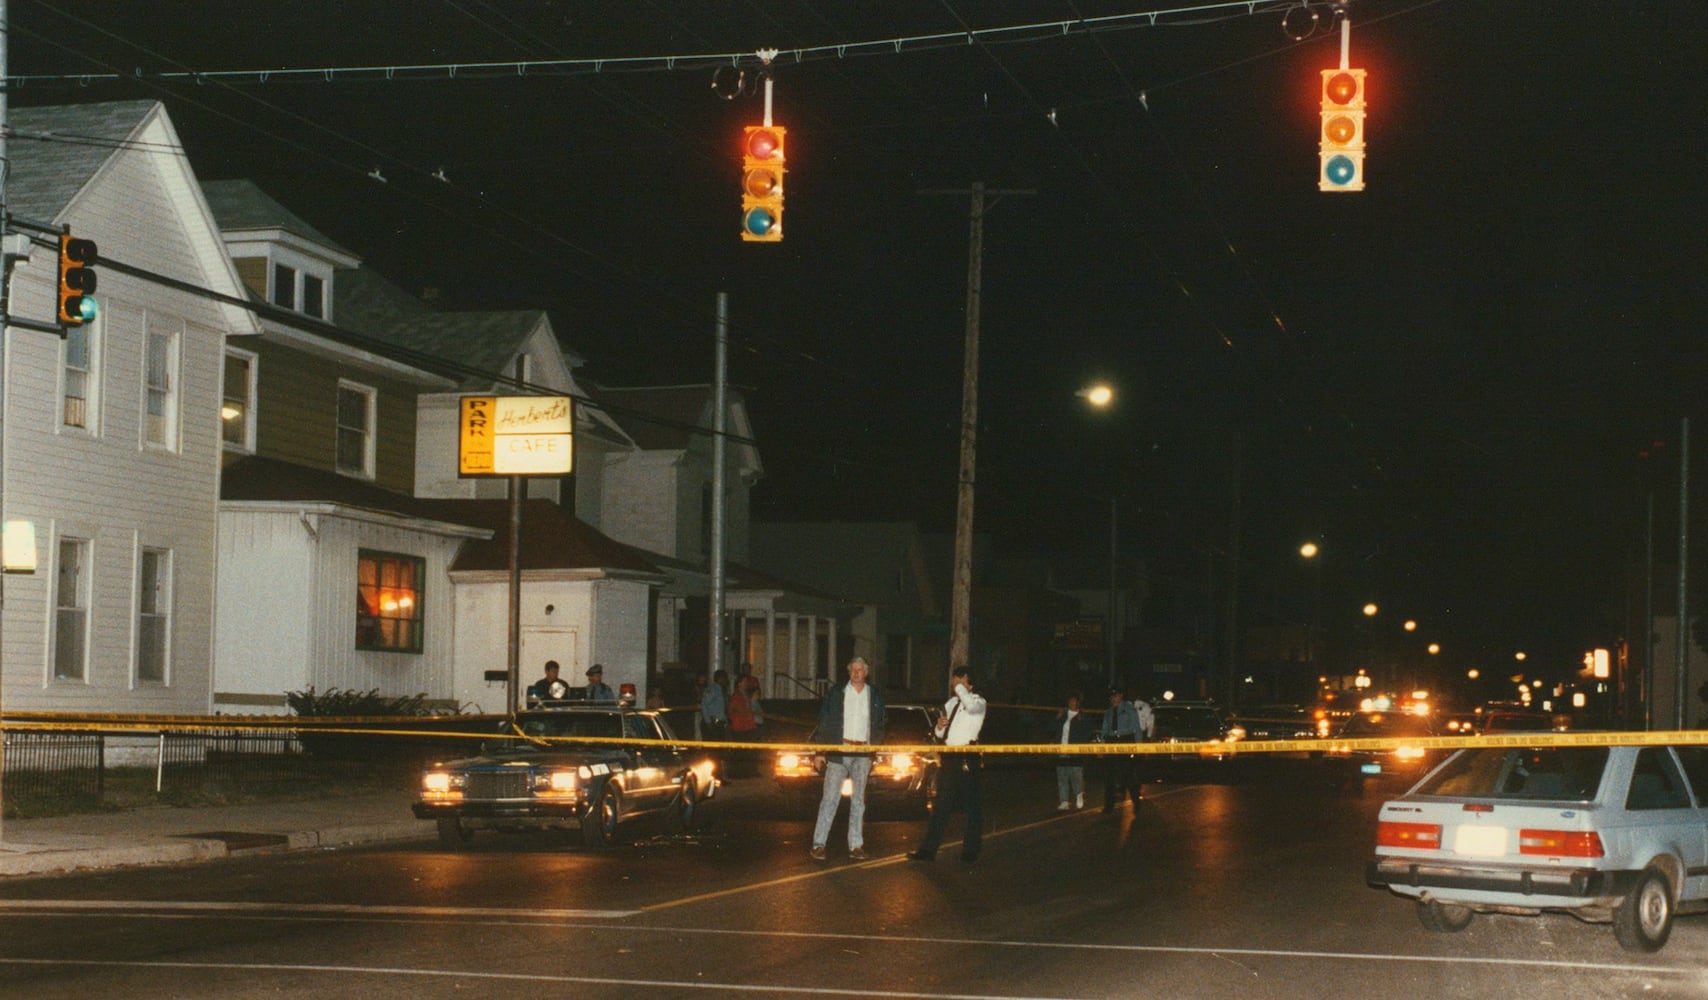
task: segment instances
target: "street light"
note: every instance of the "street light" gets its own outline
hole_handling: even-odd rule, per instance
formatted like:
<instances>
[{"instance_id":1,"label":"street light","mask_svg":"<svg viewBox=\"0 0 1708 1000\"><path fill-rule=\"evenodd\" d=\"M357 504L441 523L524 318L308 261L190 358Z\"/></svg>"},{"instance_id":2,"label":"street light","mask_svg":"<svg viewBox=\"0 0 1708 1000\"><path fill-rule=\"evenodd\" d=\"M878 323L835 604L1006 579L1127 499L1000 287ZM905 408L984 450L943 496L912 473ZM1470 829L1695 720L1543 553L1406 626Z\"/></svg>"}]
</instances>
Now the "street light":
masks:
<instances>
[{"instance_id":1,"label":"street light","mask_svg":"<svg viewBox=\"0 0 1708 1000\"><path fill-rule=\"evenodd\" d=\"M1313 669L1316 665L1315 652L1315 639L1320 627L1320 619L1322 583L1322 562L1320 558L1322 550L1318 542L1309 540L1300 545L1298 552L1301 558L1312 564L1313 582L1312 609L1310 627L1307 637L1306 656Z\"/></svg>"},{"instance_id":2,"label":"street light","mask_svg":"<svg viewBox=\"0 0 1708 1000\"><path fill-rule=\"evenodd\" d=\"M1117 543L1118 537L1118 519L1117 500L1113 487L1108 498L1109 510L1109 536L1107 604L1104 625L1105 653L1109 684L1111 688L1116 687L1116 620L1118 557ZM1097 383L1076 391L1075 395L1097 409L1106 409L1112 404L1114 397L1113 389L1107 383Z\"/></svg>"}]
</instances>

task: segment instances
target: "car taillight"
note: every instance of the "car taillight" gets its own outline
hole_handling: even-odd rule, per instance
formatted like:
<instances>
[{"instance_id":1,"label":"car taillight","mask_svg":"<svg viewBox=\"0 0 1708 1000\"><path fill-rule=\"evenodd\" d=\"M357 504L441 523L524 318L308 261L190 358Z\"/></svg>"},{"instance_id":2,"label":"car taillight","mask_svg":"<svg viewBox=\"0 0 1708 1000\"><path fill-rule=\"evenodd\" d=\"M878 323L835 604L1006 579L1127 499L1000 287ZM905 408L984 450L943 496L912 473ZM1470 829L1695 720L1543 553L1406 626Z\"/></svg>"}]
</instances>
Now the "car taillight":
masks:
<instances>
[{"instance_id":1,"label":"car taillight","mask_svg":"<svg viewBox=\"0 0 1708 1000\"><path fill-rule=\"evenodd\" d=\"M1559 831L1523 829L1519 833L1519 852L1524 855L1541 855L1562 857L1595 858L1604 856L1604 849L1599 835L1592 831Z\"/></svg>"},{"instance_id":2,"label":"car taillight","mask_svg":"<svg viewBox=\"0 0 1708 1000\"><path fill-rule=\"evenodd\" d=\"M1437 850L1441 848L1441 826L1433 823L1379 822L1376 842L1379 847L1403 848Z\"/></svg>"}]
</instances>

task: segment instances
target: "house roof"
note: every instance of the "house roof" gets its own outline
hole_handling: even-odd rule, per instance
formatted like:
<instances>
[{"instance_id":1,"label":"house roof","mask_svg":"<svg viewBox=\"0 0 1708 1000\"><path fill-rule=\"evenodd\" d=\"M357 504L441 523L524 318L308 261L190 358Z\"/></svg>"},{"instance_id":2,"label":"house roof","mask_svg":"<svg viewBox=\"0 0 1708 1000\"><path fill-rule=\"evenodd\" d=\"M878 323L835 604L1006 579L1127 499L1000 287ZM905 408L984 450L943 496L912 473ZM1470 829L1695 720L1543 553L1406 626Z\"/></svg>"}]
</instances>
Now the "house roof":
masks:
<instances>
[{"instance_id":1,"label":"house roof","mask_svg":"<svg viewBox=\"0 0 1708 1000\"><path fill-rule=\"evenodd\" d=\"M425 499L397 493L346 476L259 456L247 456L227 466L222 475L221 500L232 501L333 504L366 511L484 529L492 536L466 541L451 570L508 569L509 505L507 500ZM589 569L655 574L660 570L627 546L618 543L565 512L552 501L537 498L523 504L520 556L522 570Z\"/></svg>"},{"instance_id":2,"label":"house roof","mask_svg":"<svg viewBox=\"0 0 1708 1000\"><path fill-rule=\"evenodd\" d=\"M350 257L358 256L337 243L270 196L251 180L245 179L203 181L203 191L220 229L225 233L254 229L280 229Z\"/></svg>"},{"instance_id":3,"label":"house roof","mask_svg":"<svg viewBox=\"0 0 1708 1000\"><path fill-rule=\"evenodd\" d=\"M7 209L16 215L44 223L55 219L123 142L131 137L162 104L152 100L127 101L31 108L11 108L8 113L12 148L9 154L6 193ZM172 155L184 155L182 148L160 151Z\"/></svg>"},{"instance_id":4,"label":"house roof","mask_svg":"<svg viewBox=\"0 0 1708 1000\"><path fill-rule=\"evenodd\" d=\"M438 312L370 268L340 269L334 278L334 314L339 325L361 330L364 334L391 344L449 360L483 373L499 375L546 319L544 310ZM491 378L477 377L470 380L487 384Z\"/></svg>"}]
</instances>

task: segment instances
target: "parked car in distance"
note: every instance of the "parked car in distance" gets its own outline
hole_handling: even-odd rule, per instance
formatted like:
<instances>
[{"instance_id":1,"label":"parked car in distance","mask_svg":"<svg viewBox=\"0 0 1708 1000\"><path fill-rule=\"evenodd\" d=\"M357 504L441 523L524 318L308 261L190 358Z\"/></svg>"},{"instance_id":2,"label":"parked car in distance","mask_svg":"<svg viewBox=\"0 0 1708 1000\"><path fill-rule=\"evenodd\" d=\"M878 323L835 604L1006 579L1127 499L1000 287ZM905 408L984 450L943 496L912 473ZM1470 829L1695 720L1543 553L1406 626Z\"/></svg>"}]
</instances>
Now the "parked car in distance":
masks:
<instances>
[{"instance_id":1,"label":"parked car in distance","mask_svg":"<svg viewBox=\"0 0 1708 1000\"><path fill-rule=\"evenodd\" d=\"M1246 729L1217 704L1200 701L1161 701L1153 705L1155 720L1154 742L1179 745L1181 752L1161 754L1149 757L1162 777L1191 775L1224 778L1232 776L1227 771L1234 757L1226 751L1226 744L1246 738ZM1212 765L1218 769L1205 774L1200 768Z\"/></svg>"},{"instance_id":2,"label":"parked car in distance","mask_svg":"<svg viewBox=\"0 0 1708 1000\"><path fill-rule=\"evenodd\" d=\"M419 818L436 820L441 844L455 849L467 845L477 830L579 829L587 847L605 847L616 842L621 823L646 815L662 815L677 831L693 827L699 803L716 793L713 760L672 744L677 738L656 712L618 706L583 704L518 713L514 727L505 719L495 737L485 740L476 756L432 764L422 773L413 812Z\"/></svg>"},{"instance_id":3,"label":"parked car in distance","mask_svg":"<svg viewBox=\"0 0 1708 1000\"><path fill-rule=\"evenodd\" d=\"M866 799L869 804L898 805L920 814L927 814L936 796L939 758L935 752L889 751L879 749L874 755L873 769L866 788ZM776 754L772 775L779 789L789 796L814 803L820 800L825 762L823 754L783 751ZM935 706L897 704L886 706L884 745L917 747L941 745L934 728L938 710ZM851 781L845 780L841 792L845 798L852 794ZM805 740L808 744L816 742L816 728Z\"/></svg>"},{"instance_id":4,"label":"parked car in distance","mask_svg":"<svg viewBox=\"0 0 1708 1000\"><path fill-rule=\"evenodd\" d=\"M1334 779L1344 787L1361 790L1368 781L1410 784L1445 757L1449 751L1430 749L1422 745L1409 745L1403 741L1442 735L1429 716L1412 713L1385 711L1361 711L1350 716L1334 736L1334 741L1376 739L1401 741L1394 746L1377 749L1356 749L1349 745L1332 743L1326 750L1326 761L1334 771Z\"/></svg>"},{"instance_id":5,"label":"parked car in distance","mask_svg":"<svg viewBox=\"0 0 1708 1000\"><path fill-rule=\"evenodd\" d=\"M1481 716L1478 731L1483 734L1492 734L1522 732L1547 732L1555 730L1555 722L1551 713L1539 711L1498 709L1485 711Z\"/></svg>"},{"instance_id":6,"label":"parked car in distance","mask_svg":"<svg viewBox=\"0 0 1708 1000\"><path fill-rule=\"evenodd\" d=\"M1416 901L1422 925L1437 933L1463 930L1480 913L1532 915L1561 910L1589 922L1609 922L1622 948L1642 952L1658 951L1668 940L1675 913L1708 912L1708 746L1645 746L1479 747L1460 750L1404 795L1381 806L1374 855L1367 868L1368 883Z\"/></svg>"}]
</instances>

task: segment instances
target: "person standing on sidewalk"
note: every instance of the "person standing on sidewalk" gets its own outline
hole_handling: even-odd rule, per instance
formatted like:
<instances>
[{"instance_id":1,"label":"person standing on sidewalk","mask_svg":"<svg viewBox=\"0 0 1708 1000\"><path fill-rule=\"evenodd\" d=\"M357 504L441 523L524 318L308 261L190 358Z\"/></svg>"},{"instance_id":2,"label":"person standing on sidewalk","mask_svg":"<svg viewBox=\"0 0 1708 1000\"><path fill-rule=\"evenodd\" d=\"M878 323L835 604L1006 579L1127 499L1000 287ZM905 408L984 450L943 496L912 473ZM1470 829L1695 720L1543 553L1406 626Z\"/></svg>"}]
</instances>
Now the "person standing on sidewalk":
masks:
<instances>
[{"instance_id":1,"label":"person standing on sidewalk","mask_svg":"<svg viewBox=\"0 0 1708 1000\"><path fill-rule=\"evenodd\" d=\"M1051 734L1051 741L1066 745L1090 743L1094 735L1090 720L1080 709L1080 697L1077 691L1067 696L1064 708L1058 712ZM1057 759L1058 812L1084 808L1084 772L1083 759L1077 755L1065 755Z\"/></svg>"},{"instance_id":2,"label":"person standing on sidewalk","mask_svg":"<svg viewBox=\"0 0 1708 1000\"><path fill-rule=\"evenodd\" d=\"M864 658L856 656L847 665L848 683L831 688L821 706L816 739L821 744L842 744L852 752L826 754L823 787L810 853L814 860L826 860L828 835L841 801L841 790L845 780L851 785L848 827L849 857L858 861L867 858L863 846L863 821L866 787L872 768L871 747L883 741L886 713L883 697L874 685L868 683L869 667Z\"/></svg>"},{"instance_id":3,"label":"person standing on sidewalk","mask_svg":"<svg viewBox=\"0 0 1708 1000\"><path fill-rule=\"evenodd\" d=\"M981 761L978 754L970 749L976 743L986 716L986 700L976 692L969 669L963 664L953 669L951 679L954 694L944 705L944 716L939 725L945 747L941 760L938 792L921 846L906 856L912 861L934 861L942 840L950 814L958 808L965 813L965 829L960 859L964 865L977 861L982 845Z\"/></svg>"}]
</instances>

